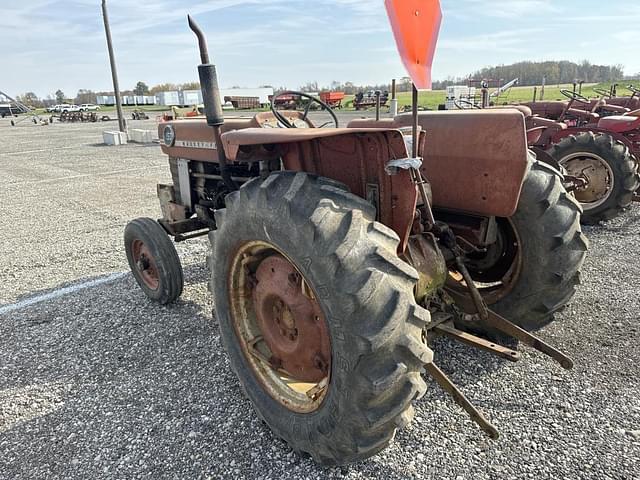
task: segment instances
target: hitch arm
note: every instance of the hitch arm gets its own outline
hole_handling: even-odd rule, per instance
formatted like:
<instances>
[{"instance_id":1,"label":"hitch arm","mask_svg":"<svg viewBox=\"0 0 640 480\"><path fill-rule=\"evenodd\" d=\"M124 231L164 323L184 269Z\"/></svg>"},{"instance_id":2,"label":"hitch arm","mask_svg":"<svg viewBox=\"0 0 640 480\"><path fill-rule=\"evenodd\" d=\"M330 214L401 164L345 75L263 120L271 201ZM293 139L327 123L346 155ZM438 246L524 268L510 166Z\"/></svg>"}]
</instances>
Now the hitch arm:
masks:
<instances>
[{"instance_id":1,"label":"hitch arm","mask_svg":"<svg viewBox=\"0 0 640 480\"><path fill-rule=\"evenodd\" d=\"M483 431L487 433L490 438L495 439L499 438L499 432L465 396L445 374L440 368L433 363L428 363L425 367L427 371L443 390L450 394L458 405L459 405L468 413L471 418Z\"/></svg>"},{"instance_id":2,"label":"hitch arm","mask_svg":"<svg viewBox=\"0 0 640 480\"><path fill-rule=\"evenodd\" d=\"M565 369L572 369L574 364L571 358L534 335L516 325L489 309L485 306L487 317L481 319L486 326L496 329L549 356L555 360ZM446 291L461 308L466 312L471 314L478 313L473 301L463 294L462 294L447 287ZM477 292L475 285L471 284L473 289Z\"/></svg>"}]
</instances>

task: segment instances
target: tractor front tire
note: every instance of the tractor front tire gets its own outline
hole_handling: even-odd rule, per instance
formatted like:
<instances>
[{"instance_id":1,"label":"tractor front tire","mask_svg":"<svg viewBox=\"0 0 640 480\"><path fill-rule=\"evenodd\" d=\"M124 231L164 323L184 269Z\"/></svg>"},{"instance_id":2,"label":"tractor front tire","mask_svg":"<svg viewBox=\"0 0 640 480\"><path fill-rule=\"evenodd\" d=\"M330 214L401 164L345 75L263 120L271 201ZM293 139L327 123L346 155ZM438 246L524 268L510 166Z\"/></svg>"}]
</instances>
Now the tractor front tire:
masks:
<instances>
[{"instance_id":1,"label":"tractor front tire","mask_svg":"<svg viewBox=\"0 0 640 480\"><path fill-rule=\"evenodd\" d=\"M576 135L572 135L563 139L549 150L549 154L572 175L577 175L583 172L590 181L586 187L576 190L574 194L583 207L582 223L588 225L594 225L614 218L631 205L634 193L639 187L638 181L637 162L623 143L614 139L611 135L601 133L586 132Z\"/></svg>"},{"instance_id":2,"label":"tractor front tire","mask_svg":"<svg viewBox=\"0 0 640 480\"><path fill-rule=\"evenodd\" d=\"M398 237L393 231L375 221L375 210L371 204L348 192L344 186L331 180L303 173L277 172L264 179L254 179L226 197L226 208L215 212L218 229L210 233L213 254L209 261L212 272L211 289L222 338L231 366L257 413L278 437L283 438L296 452L306 452L322 465L343 465L367 458L382 450L391 442L397 429L409 423L413 416L412 401L422 396L427 388L421 374L424 365L432 360L432 352L423 341L422 329L430 320L429 312L416 304L412 291L418 277L416 271L397 257ZM298 287L288 284L287 276L280 282L264 280L275 271L264 262L274 266L289 263L295 283L302 281L307 300L317 305L316 324L322 316L330 346L329 363L322 400L308 400L288 391L269 362L275 363L273 349L260 361L248 347L268 334L252 325L259 312L263 312L256 300L258 288L284 289L286 295L293 295ZM295 318L295 335L303 331L304 318ZM285 324L277 316L278 329ZM290 332L293 322L290 315L288 327ZM302 380L292 377L298 386Z\"/></svg>"},{"instance_id":3,"label":"tractor front tire","mask_svg":"<svg viewBox=\"0 0 640 480\"><path fill-rule=\"evenodd\" d=\"M173 242L159 223L149 218L137 218L126 225L124 235L125 251L130 268L137 282L143 291L150 299L163 305L174 302L181 295L184 283L181 262Z\"/></svg>"},{"instance_id":4,"label":"tractor front tire","mask_svg":"<svg viewBox=\"0 0 640 480\"><path fill-rule=\"evenodd\" d=\"M581 229L580 222L581 208L577 201L564 189L561 176L556 170L542 162L534 161L525 179L516 213L511 217L497 219L500 230L508 232L502 245L517 245L516 251L509 256L505 247L501 260L497 262L499 274L490 279L491 272L479 272L473 262L467 265L474 280L489 284L496 281L499 275L508 278L503 285L495 290L481 290L490 309L528 331L538 330L553 321L555 312L559 311L570 301L580 280L580 272L589 244ZM475 333L479 333L494 339L502 339L503 335L474 322L461 322L460 326Z\"/></svg>"}]
</instances>

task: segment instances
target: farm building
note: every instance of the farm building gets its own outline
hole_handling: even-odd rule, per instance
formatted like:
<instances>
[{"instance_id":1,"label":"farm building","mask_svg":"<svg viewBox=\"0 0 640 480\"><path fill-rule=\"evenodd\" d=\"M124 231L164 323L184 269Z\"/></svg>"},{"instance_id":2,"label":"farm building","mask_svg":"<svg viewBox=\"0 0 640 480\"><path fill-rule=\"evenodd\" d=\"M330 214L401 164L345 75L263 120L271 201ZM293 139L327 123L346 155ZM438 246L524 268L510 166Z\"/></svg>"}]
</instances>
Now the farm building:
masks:
<instances>
[{"instance_id":1,"label":"farm building","mask_svg":"<svg viewBox=\"0 0 640 480\"><path fill-rule=\"evenodd\" d=\"M141 96L139 95L122 95L121 100L123 105L154 105L157 103L156 96L150 95ZM115 95L97 95L97 105L111 106L115 105Z\"/></svg>"},{"instance_id":2,"label":"farm building","mask_svg":"<svg viewBox=\"0 0 640 480\"><path fill-rule=\"evenodd\" d=\"M203 104L202 95L200 90L176 90L159 92L155 95L136 96L132 95L122 95L122 105L150 105L173 106L182 106L184 107ZM270 102L270 97L273 96L273 88L256 88L250 89L242 88L224 89L220 90L221 99L224 104L224 97L230 97L236 99L251 99L252 103L257 97L257 101L260 106L267 106ZM115 105L115 95L97 95L97 105L111 106Z\"/></svg>"}]
</instances>

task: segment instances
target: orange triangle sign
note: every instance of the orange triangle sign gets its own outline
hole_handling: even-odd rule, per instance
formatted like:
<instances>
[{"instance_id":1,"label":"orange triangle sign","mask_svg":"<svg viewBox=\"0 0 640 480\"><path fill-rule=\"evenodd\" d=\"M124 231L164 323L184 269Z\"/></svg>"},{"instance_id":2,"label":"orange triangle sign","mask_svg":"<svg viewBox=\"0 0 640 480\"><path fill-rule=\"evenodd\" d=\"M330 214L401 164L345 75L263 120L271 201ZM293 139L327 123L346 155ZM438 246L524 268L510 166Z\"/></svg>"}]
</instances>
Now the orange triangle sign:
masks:
<instances>
[{"instance_id":1,"label":"orange triangle sign","mask_svg":"<svg viewBox=\"0 0 640 480\"><path fill-rule=\"evenodd\" d=\"M413 82L418 89L431 89L431 70L442 18L442 14L439 0L385 0L385 5L400 55L407 71Z\"/></svg>"}]
</instances>

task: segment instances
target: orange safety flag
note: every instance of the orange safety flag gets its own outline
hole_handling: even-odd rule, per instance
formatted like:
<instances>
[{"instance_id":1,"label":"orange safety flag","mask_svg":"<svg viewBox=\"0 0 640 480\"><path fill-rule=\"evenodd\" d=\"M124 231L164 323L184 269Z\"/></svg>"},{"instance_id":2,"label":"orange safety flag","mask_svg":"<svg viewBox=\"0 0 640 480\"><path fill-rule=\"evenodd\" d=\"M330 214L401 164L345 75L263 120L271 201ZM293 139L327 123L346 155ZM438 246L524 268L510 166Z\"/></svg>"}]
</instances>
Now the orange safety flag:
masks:
<instances>
[{"instance_id":1,"label":"orange safety flag","mask_svg":"<svg viewBox=\"0 0 640 480\"><path fill-rule=\"evenodd\" d=\"M442 18L442 14L439 0L385 0L385 5L394 35L399 53L410 77L418 89L430 89L432 85L431 78L431 71Z\"/></svg>"}]
</instances>

